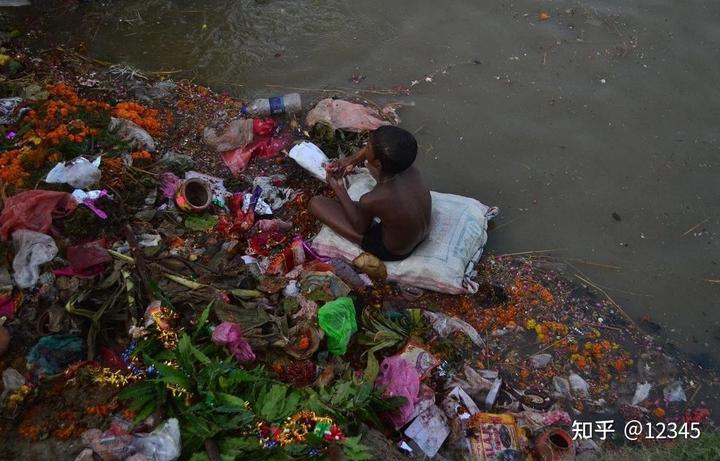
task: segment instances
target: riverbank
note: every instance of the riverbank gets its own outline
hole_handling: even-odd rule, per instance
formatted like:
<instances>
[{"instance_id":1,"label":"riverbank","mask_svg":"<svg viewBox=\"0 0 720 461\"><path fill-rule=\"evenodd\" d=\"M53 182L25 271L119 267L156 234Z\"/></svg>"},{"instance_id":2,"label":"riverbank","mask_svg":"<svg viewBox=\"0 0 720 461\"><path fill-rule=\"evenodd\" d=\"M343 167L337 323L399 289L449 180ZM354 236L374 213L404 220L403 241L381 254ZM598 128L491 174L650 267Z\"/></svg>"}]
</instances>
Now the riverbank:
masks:
<instances>
[{"instance_id":1,"label":"riverbank","mask_svg":"<svg viewBox=\"0 0 720 461\"><path fill-rule=\"evenodd\" d=\"M12 367L29 380L3 422L4 445L18 458L34 443L46 450L51 440L75 440L88 429L107 429L117 416L139 416L147 404L125 413L133 399L116 399L120 382L101 373L132 343L129 328L161 292L180 314L173 328L191 334L197 362L221 360L224 351L213 349L206 323L219 324L218 312L203 313L220 291L247 290L226 303L239 305L260 297L295 314L298 305L285 307L284 277L253 277L223 255L242 255L249 243L247 238L228 238L214 225L188 226L185 214L163 207L158 188L162 174L177 167L164 156L169 152L189 156L195 171L222 178L228 192L247 191L257 176L285 174L284 186L300 192L275 215L293 226L291 232L309 240L318 230L318 223L306 213L308 197L330 193L282 152L266 159L255 158L240 176L231 175L221 157L202 139L206 125L228 123L238 115L242 102L186 81L160 85L157 75L146 75L125 66L107 66L65 49L47 50L39 54L10 41L2 96L21 96L32 111L5 129L3 161L6 200L24 189L69 190L63 186L50 186L39 181L57 161L104 153L100 189L106 188L113 197L97 206L110 216L104 221L86 212L69 216L57 240L61 249L100 239L119 246L148 234L160 234L160 243L133 254L133 263L121 257L90 278L59 276L42 278L34 291L9 290L16 318L7 323L12 338L9 352L0 360L2 370ZM707 408L717 406L717 378L693 365L639 329L615 302L582 273L569 279L553 261L529 255L484 256L477 278L481 288L476 295L451 296L413 290L377 281L371 289L352 291L358 312L371 311L384 326L372 332L370 321L360 325L360 333L374 332L362 349L373 349L386 340L389 344L376 350L378 362L402 350L409 338L420 339L441 364L424 382L440 402L454 377L469 381L465 367L499 372L508 401L490 404L492 413L517 413L519 396L531 390L540 392L540 408L546 413L545 398L576 421L640 419L649 422L697 422L710 431ZM284 383L288 398L295 389L318 391L331 385L358 386L369 383L351 379L374 367L366 354L352 352L339 363L324 362L315 355L301 361L309 370L288 369L288 356L276 351L261 354L269 383ZM84 358L96 360L52 378L40 378L24 357L43 336L72 332L88 339L94 327L97 341ZM440 312L465 320L484 339L481 347L464 337L432 336L427 325L401 324L395 331L386 321L412 320L416 310ZM109 115L130 118L154 137L155 153L131 148L106 131ZM328 138L306 131L301 117L280 120L294 139L318 142L327 153L348 152L358 137L339 135ZM355 408L339 397L329 405L348 439L365 431L351 422ZM152 407L156 423L189 396L186 391L167 392L168 408ZM211 394L194 374L190 400ZM60 449L59 458L77 455L82 444L74 441ZM230 425L212 436L222 447L228 432L240 432ZM402 438L383 422L377 427L396 443ZM285 418L266 410L252 409L278 424ZM114 303L106 315L86 315L89 309L96 313L111 298ZM254 407L261 396L243 392L242 398ZM647 395L634 403L639 386L650 384ZM148 359L133 350L141 368L149 367ZM77 292L89 293L85 306L74 297ZM11 250L6 246L4 262L9 270ZM663 391L677 389L678 382L685 397ZM199 373L198 363L188 363L189 368ZM48 268L58 269L60 261L52 261ZM52 132L40 124L54 122ZM230 250L224 244L229 240L237 242ZM156 349L161 339L150 335ZM238 276L248 285L238 288ZM150 348L148 355L163 354Z\"/></svg>"}]
</instances>

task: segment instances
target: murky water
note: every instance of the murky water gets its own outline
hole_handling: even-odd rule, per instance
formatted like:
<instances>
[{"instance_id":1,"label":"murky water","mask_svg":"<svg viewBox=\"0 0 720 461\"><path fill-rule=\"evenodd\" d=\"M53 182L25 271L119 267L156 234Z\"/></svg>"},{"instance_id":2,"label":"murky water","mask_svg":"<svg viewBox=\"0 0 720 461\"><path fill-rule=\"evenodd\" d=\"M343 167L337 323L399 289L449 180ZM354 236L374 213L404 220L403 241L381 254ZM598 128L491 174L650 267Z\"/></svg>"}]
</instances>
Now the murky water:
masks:
<instances>
[{"instance_id":1,"label":"murky water","mask_svg":"<svg viewBox=\"0 0 720 461\"><path fill-rule=\"evenodd\" d=\"M113 2L92 2L72 8L51 6L48 23L58 41L84 42L90 55L113 62L125 62L144 70L182 70L184 75L239 96L279 93L282 87L386 90L396 85L412 86L411 96L370 95L380 102L399 100L413 105L402 109L403 127L416 132L421 148L420 166L434 189L472 196L504 210L490 239L489 250L498 254L554 249L550 255L568 258L582 276L602 287L634 317L651 316L680 347L702 357L720 359L720 284L710 281L720 279L720 88L716 82L720 71L720 3L709 0L679 3L670 0L505 2L451 1L209 1L128 0ZM550 16L544 21L539 17L541 9Z\"/></svg>"}]
</instances>

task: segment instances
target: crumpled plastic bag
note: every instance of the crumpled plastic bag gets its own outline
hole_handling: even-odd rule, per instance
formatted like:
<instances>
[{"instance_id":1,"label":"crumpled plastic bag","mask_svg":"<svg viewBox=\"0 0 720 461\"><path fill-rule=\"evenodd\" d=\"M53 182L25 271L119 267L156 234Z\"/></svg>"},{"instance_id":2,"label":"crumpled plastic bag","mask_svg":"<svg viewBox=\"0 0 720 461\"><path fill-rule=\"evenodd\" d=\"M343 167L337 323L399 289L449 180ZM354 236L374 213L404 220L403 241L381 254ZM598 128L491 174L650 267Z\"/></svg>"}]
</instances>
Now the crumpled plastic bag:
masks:
<instances>
[{"instance_id":1,"label":"crumpled plastic bag","mask_svg":"<svg viewBox=\"0 0 720 461\"><path fill-rule=\"evenodd\" d=\"M180 457L181 451L181 435L178 420L175 418L170 418L161 425L156 428L153 432L146 436L136 434L131 446L136 452L144 455L149 459L153 461L175 461Z\"/></svg>"},{"instance_id":2,"label":"crumpled plastic bag","mask_svg":"<svg viewBox=\"0 0 720 461\"><path fill-rule=\"evenodd\" d=\"M25 229L39 232L48 233L54 218L60 218L69 214L77 207L77 203L70 194L63 192L58 192L42 190L28 190L8 198L0 216L0 239L7 240L16 229Z\"/></svg>"},{"instance_id":3,"label":"crumpled plastic bag","mask_svg":"<svg viewBox=\"0 0 720 461\"><path fill-rule=\"evenodd\" d=\"M386 414L396 429L407 423L413 414L416 400L417 400L420 388L420 377L415 367L399 356L392 356L384 359L381 364L379 374L375 381L375 388L383 388L383 398L399 396L405 397L406 403L392 412Z\"/></svg>"},{"instance_id":4,"label":"crumpled plastic bag","mask_svg":"<svg viewBox=\"0 0 720 461\"><path fill-rule=\"evenodd\" d=\"M246 363L254 361L256 357L249 344L243 336L242 330L239 324L228 322L223 322L214 329L212 336L212 341L216 344L226 346L240 363Z\"/></svg>"},{"instance_id":5,"label":"crumpled plastic bag","mask_svg":"<svg viewBox=\"0 0 720 461\"><path fill-rule=\"evenodd\" d=\"M83 156L74 159L68 162L60 162L55 165L46 176L45 182L50 183L65 183L77 189L85 189L100 180L101 176L101 172L99 168L101 161L101 156L91 162Z\"/></svg>"},{"instance_id":6,"label":"crumpled plastic bag","mask_svg":"<svg viewBox=\"0 0 720 461\"><path fill-rule=\"evenodd\" d=\"M70 364L77 361L83 360L85 356L84 345L84 340L78 336L66 335L52 335L42 337L30 351L26 357L28 364L38 368L47 375L53 375L61 372Z\"/></svg>"},{"instance_id":7,"label":"crumpled plastic bag","mask_svg":"<svg viewBox=\"0 0 720 461\"><path fill-rule=\"evenodd\" d=\"M356 314L354 305L351 299L347 297L340 297L323 305L318 311L318 323L327 336L328 351L336 356L340 356L345 354L347 350L347 346L352 336L357 330Z\"/></svg>"},{"instance_id":8,"label":"crumpled plastic bag","mask_svg":"<svg viewBox=\"0 0 720 461\"><path fill-rule=\"evenodd\" d=\"M483 341L476 329L466 322L458 318L449 316L443 313L439 312L423 311L423 315L429 320L433 329L440 337L447 338L455 332L460 331L467 335L474 344L479 347L483 346Z\"/></svg>"},{"instance_id":9,"label":"crumpled plastic bag","mask_svg":"<svg viewBox=\"0 0 720 461\"><path fill-rule=\"evenodd\" d=\"M0 395L0 403L4 401L7 395L19 389L26 381L22 374L15 369L10 367L3 371L2 375L3 391Z\"/></svg>"},{"instance_id":10,"label":"crumpled plastic bag","mask_svg":"<svg viewBox=\"0 0 720 461\"><path fill-rule=\"evenodd\" d=\"M329 159L325 153L317 146L310 142L302 142L290 149L289 157L296 161L299 165L315 177L324 182L326 181L326 173L325 166L329 161Z\"/></svg>"},{"instance_id":11,"label":"crumpled plastic bag","mask_svg":"<svg viewBox=\"0 0 720 461\"><path fill-rule=\"evenodd\" d=\"M219 152L223 152L244 147L252 142L254 133L253 131L254 119L236 119L231 121L219 136L213 127L205 127L203 134L205 142Z\"/></svg>"},{"instance_id":12,"label":"crumpled plastic bag","mask_svg":"<svg viewBox=\"0 0 720 461\"><path fill-rule=\"evenodd\" d=\"M58 249L53 239L48 235L24 229L19 229L12 234L13 242L16 252L13 262L14 279L17 286L23 289L33 287L37 282L40 273L39 266L51 261L58 254Z\"/></svg>"},{"instance_id":13,"label":"crumpled plastic bag","mask_svg":"<svg viewBox=\"0 0 720 461\"><path fill-rule=\"evenodd\" d=\"M315 107L307 114L306 123L309 127L313 127L317 122L325 122L333 128L353 132L372 131L384 125L390 125L391 123L382 119L379 112L372 108L358 104L338 99L327 98L319 101Z\"/></svg>"},{"instance_id":14,"label":"crumpled plastic bag","mask_svg":"<svg viewBox=\"0 0 720 461\"><path fill-rule=\"evenodd\" d=\"M142 128L133 122L129 120L121 118L111 117L111 118L108 128L111 131L115 131L119 137L128 143L131 148L139 150L146 150L152 153L156 151L156 148L154 140L150 134Z\"/></svg>"},{"instance_id":15,"label":"crumpled plastic bag","mask_svg":"<svg viewBox=\"0 0 720 461\"><path fill-rule=\"evenodd\" d=\"M22 101L22 99L18 97L12 97L0 99L0 125L6 125L16 123L22 115L23 109L19 110L17 109Z\"/></svg>"}]
</instances>

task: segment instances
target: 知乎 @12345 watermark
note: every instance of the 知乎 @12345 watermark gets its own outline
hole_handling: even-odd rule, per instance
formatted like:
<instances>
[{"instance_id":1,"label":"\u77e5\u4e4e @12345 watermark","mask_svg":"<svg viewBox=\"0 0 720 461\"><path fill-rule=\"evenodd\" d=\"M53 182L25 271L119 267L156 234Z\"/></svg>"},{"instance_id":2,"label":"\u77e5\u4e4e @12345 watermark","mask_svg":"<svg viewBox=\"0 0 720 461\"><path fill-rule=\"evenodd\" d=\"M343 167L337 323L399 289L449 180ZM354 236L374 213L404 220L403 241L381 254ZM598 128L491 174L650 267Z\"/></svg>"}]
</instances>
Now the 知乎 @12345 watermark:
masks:
<instances>
[{"instance_id":1,"label":"\u77e5\u4e4e @12345 watermark","mask_svg":"<svg viewBox=\"0 0 720 461\"><path fill-rule=\"evenodd\" d=\"M670 422L643 422L636 420L630 420L625 423L622 431L624 436L627 440L634 441L641 439L670 440L678 438L693 439L699 438L701 434L699 422L684 422L680 423ZM610 434L615 433L614 420L603 420L601 421L573 421L572 426L572 436L573 440L585 440L592 439L596 437L600 440L606 440Z\"/></svg>"}]
</instances>

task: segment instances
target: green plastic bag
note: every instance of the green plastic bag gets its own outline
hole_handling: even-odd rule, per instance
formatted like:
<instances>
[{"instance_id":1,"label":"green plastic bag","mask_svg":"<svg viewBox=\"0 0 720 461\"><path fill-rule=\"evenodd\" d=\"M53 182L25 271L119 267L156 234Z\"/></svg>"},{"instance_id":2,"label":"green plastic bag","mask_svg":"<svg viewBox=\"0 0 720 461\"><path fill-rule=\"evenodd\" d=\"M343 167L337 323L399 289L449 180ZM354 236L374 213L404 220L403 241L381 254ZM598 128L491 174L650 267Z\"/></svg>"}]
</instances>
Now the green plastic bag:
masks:
<instances>
[{"instance_id":1,"label":"green plastic bag","mask_svg":"<svg viewBox=\"0 0 720 461\"><path fill-rule=\"evenodd\" d=\"M357 330L357 326L355 308L351 299L347 297L340 297L323 305L318 312L318 319L320 327L326 334L328 347L329 352L337 356L344 355L351 337Z\"/></svg>"}]
</instances>

